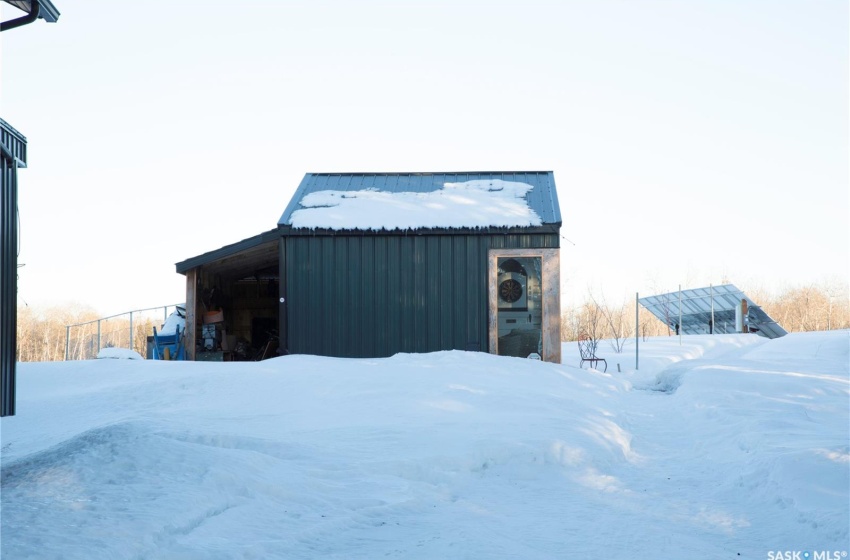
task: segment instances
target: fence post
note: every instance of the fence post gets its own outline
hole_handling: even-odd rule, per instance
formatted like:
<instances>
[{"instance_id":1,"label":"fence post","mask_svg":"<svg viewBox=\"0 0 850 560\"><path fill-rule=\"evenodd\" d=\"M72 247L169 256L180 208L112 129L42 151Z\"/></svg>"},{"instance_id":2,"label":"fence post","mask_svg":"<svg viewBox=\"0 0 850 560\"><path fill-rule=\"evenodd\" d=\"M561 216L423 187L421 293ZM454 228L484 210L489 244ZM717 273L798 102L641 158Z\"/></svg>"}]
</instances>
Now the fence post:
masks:
<instances>
[{"instance_id":1,"label":"fence post","mask_svg":"<svg viewBox=\"0 0 850 560\"><path fill-rule=\"evenodd\" d=\"M139 312L156 312L161 307L152 307L122 313L115 315L72 325L65 325L66 331L64 359L67 361L71 359L81 359L83 355L98 353L103 347L103 340L102 322L129 314L129 331L130 331L128 348L135 351L135 342L134 338L135 330L134 313ZM121 347L121 330L119 326L107 333L108 344ZM78 336L75 344L77 349L72 351L70 333L71 327L76 328L83 327L86 334L82 336ZM95 340L89 329L92 323L97 323L96 351L94 348ZM168 308L177 306L164 305L162 309L165 323L168 319ZM142 349L146 354L145 342L143 339L142 344ZM117 332L117 342L115 337Z\"/></svg>"},{"instance_id":2,"label":"fence post","mask_svg":"<svg viewBox=\"0 0 850 560\"><path fill-rule=\"evenodd\" d=\"M636 310L635 333L635 370L638 371L639 369L639 319L639 292L636 292L636 304L635 308Z\"/></svg>"}]
</instances>

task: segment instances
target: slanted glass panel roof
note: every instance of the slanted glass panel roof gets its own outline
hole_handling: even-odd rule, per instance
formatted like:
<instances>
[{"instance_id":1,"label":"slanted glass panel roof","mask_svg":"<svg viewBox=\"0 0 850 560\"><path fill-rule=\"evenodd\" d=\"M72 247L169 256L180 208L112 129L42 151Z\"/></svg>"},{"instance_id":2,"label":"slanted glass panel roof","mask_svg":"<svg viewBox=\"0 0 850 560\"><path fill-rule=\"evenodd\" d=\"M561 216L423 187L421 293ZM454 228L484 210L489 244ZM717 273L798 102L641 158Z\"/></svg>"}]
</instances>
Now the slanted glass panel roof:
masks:
<instances>
[{"instance_id":1,"label":"slanted glass panel roof","mask_svg":"<svg viewBox=\"0 0 850 560\"><path fill-rule=\"evenodd\" d=\"M638 301L658 319L674 330L679 322L681 293L681 333L686 334L705 334L710 332L713 309L713 333L736 333L736 309L743 299L747 301L747 323L750 330L771 339L783 336L788 333L742 291L731 284L717 286L685 290L642 298Z\"/></svg>"}]
</instances>

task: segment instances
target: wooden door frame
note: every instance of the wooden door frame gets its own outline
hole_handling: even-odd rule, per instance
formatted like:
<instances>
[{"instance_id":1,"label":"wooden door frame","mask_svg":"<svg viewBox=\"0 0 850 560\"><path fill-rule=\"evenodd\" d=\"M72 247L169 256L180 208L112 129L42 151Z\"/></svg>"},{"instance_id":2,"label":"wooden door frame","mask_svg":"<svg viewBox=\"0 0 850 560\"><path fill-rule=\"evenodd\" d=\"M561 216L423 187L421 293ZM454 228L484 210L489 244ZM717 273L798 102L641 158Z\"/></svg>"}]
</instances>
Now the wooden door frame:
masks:
<instances>
[{"instance_id":1,"label":"wooden door frame","mask_svg":"<svg viewBox=\"0 0 850 560\"><path fill-rule=\"evenodd\" d=\"M540 257L542 264L542 275L541 280L543 293L542 300L542 359L547 362L561 363L560 306L560 249L528 248L530 249L489 249L488 254L488 292L489 314L488 328L489 340L489 353L498 354L498 298L497 283L499 258L517 258Z\"/></svg>"}]
</instances>

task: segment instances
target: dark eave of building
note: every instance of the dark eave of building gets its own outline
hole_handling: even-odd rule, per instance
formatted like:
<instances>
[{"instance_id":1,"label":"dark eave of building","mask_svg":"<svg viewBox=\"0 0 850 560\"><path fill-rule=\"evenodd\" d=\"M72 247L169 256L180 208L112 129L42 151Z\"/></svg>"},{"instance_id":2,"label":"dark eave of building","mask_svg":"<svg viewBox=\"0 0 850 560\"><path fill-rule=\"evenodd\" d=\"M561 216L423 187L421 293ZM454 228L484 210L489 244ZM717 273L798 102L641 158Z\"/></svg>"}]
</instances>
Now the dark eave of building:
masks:
<instances>
[{"instance_id":1,"label":"dark eave of building","mask_svg":"<svg viewBox=\"0 0 850 560\"><path fill-rule=\"evenodd\" d=\"M47 22L54 23L58 20L60 13L56 6L49 0L1 0L21 11L25 15L5 21L0 24L0 31L6 31L32 23L38 19L42 19Z\"/></svg>"},{"instance_id":2,"label":"dark eave of building","mask_svg":"<svg viewBox=\"0 0 850 560\"><path fill-rule=\"evenodd\" d=\"M454 228L428 228L381 230L347 229L338 230L315 228L294 228L288 225L280 225L279 229L281 236L350 236L359 237L382 236L400 236L404 237L446 235L517 235L540 234L559 234L561 222L552 224L543 224L539 226L520 227Z\"/></svg>"},{"instance_id":3,"label":"dark eave of building","mask_svg":"<svg viewBox=\"0 0 850 560\"><path fill-rule=\"evenodd\" d=\"M233 278L247 276L246 271L250 273L265 270L271 267L277 267L278 258L278 243L281 235L278 230L274 229L186 260L175 264L177 273L186 274L189 270L202 266L210 272L224 277Z\"/></svg>"}]
</instances>

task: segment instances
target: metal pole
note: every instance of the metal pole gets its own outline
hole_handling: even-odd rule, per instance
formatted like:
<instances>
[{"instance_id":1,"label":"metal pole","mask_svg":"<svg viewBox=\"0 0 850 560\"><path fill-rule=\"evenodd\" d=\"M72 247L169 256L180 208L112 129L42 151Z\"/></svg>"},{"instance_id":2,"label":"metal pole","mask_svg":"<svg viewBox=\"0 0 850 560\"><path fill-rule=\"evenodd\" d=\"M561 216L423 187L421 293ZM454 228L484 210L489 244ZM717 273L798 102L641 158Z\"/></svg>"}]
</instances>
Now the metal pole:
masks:
<instances>
[{"instance_id":1,"label":"metal pole","mask_svg":"<svg viewBox=\"0 0 850 560\"><path fill-rule=\"evenodd\" d=\"M640 293L636 292L636 310L635 333L635 371L639 370L639 305L639 294Z\"/></svg>"},{"instance_id":2,"label":"metal pole","mask_svg":"<svg viewBox=\"0 0 850 560\"><path fill-rule=\"evenodd\" d=\"M736 302L735 311L735 332L739 333L743 332L743 323L741 306L741 302L740 300Z\"/></svg>"},{"instance_id":3,"label":"metal pole","mask_svg":"<svg viewBox=\"0 0 850 560\"><path fill-rule=\"evenodd\" d=\"M68 361L69 355L70 330L70 326L66 326L66 330L65 351L65 361Z\"/></svg>"},{"instance_id":4,"label":"metal pole","mask_svg":"<svg viewBox=\"0 0 850 560\"><path fill-rule=\"evenodd\" d=\"M679 309L678 330L680 346L681 346L682 342L682 296L681 283L679 286Z\"/></svg>"},{"instance_id":5,"label":"metal pole","mask_svg":"<svg viewBox=\"0 0 850 560\"><path fill-rule=\"evenodd\" d=\"M99 352L101 348L101 320L97 320L97 351L99 354Z\"/></svg>"},{"instance_id":6,"label":"metal pole","mask_svg":"<svg viewBox=\"0 0 850 560\"><path fill-rule=\"evenodd\" d=\"M130 324L129 333L129 337L130 335L129 342L129 348L130 350L134 350L133 337L133 313L132 310L129 314L129 326Z\"/></svg>"},{"instance_id":7,"label":"metal pole","mask_svg":"<svg viewBox=\"0 0 850 560\"><path fill-rule=\"evenodd\" d=\"M714 314L713 291L713 286L714 285L710 284L710 292L711 314L711 325L710 334L714 334L715 329Z\"/></svg>"}]
</instances>

